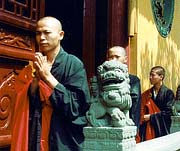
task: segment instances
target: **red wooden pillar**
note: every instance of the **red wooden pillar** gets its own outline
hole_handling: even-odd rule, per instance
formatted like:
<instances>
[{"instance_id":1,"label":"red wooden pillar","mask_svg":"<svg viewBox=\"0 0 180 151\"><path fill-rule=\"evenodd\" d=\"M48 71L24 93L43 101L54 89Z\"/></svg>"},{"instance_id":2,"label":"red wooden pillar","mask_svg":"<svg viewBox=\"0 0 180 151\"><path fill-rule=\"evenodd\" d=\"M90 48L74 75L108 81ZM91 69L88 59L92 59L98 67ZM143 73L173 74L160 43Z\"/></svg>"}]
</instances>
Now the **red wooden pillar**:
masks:
<instances>
[{"instance_id":1,"label":"red wooden pillar","mask_svg":"<svg viewBox=\"0 0 180 151\"><path fill-rule=\"evenodd\" d=\"M127 21L128 19L127 14L128 10L127 5L128 7L128 1L126 0L108 0L108 39L108 47L113 47L111 46L119 45L125 47L127 47L128 43L128 26Z\"/></svg>"},{"instance_id":2,"label":"red wooden pillar","mask_svg":"<svg viewBox=\"0 0 180 151\"><path fill-rule=\"evenodd\" d=\"M84 0L83 20L83 53L82 51L83 57L83 61L85 65L87 71L87 75L88 79L92 77L94 75L95 71L95 32L96 14L96 0Z\"/></svg>"}]
</instances>

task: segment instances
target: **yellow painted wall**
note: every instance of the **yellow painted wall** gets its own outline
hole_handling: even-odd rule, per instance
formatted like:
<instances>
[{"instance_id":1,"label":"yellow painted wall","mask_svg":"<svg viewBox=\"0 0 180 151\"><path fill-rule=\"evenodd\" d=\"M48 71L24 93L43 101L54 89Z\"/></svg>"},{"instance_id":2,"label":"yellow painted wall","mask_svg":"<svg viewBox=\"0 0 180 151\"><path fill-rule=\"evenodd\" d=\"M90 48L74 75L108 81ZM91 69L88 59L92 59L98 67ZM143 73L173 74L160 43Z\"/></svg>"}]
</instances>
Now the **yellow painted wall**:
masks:
<instances>
[{"instance_id":1,"label":"yellow painted wall","mask_svg":"<svg viewBox=\"0 0 180 151\"><path fill-rule=\"evenodd\" d=\"M153 17L151 6L151 0L137 0L136 5L136 21L137 30L135 34L130 38L130 72L138 75L141 80L141 86L143 91L147 89L151 86L149 82L149 72L152 67L156 65L162 65L166 70L166 76L164 82L168 87L173 89L175 93L177 87L180 82L180 12L180 0L175 0L174 17L172 28L170 33L167 38L161 37L157 30ZM133 24L131 22L130 26Z\"/></svg>"}]
</instances>

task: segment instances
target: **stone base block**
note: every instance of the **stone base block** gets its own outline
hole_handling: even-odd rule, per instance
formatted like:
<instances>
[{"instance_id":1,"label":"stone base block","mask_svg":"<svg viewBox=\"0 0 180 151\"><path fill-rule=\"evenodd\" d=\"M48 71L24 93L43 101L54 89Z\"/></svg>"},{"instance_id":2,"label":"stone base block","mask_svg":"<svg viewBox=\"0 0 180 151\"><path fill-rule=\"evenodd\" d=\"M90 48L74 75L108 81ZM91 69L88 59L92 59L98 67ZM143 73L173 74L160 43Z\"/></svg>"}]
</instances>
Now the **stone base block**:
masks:
<instances>
[{"instance_id":1,"label":"stone base block","mask_svg":"<svg viewBox=\"0 0 180 151\"><path fill-rule=\"evenodd\" d=\"M171 116L172 123L171 124L170 133L172 133L180 131L180 116Z\"/></svg>"},{"instance_id":2,"label":"stone base block","mask_svg":"<svg viewBox=\"0 0 180 151\"><path fill-rule=\"evenodd\" d=\"M125 127L120 128L114 127L85 127L84 130L85 140L83 146L83 151L135 151L136 143L135 139L136 133L136 126L127 126Z\"/></svg>"}]
</instances>

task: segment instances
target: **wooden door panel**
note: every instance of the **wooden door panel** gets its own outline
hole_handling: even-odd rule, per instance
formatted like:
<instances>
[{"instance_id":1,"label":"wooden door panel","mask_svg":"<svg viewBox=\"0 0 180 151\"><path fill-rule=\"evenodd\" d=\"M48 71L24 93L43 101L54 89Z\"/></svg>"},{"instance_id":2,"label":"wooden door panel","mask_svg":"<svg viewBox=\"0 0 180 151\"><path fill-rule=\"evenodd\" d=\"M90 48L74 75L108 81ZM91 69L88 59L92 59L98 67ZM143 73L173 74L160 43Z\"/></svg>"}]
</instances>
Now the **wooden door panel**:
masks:
<instances>
[{"instance_id":1,"label":"wooden door panel","mask_svg":"<svg viewBox=\"0 0 180 151\"><path fill-rule=\"evenodd\" d=\"M1 131L0 140L0 146L6 146L9 144L10 144L11 137L11 133L12 121L12 117L14 101L16 97L16 94L14 88L15 76L16 76L12 69L4 69L4 67L0 67L0 73L1 71L0 78L0 133Z\"/></svg>"},{"instance_id":2,"label":"wooden door panel","mask_svg":"<svg viewBox=\"0 0 180 151\"><path fill-rule=\"evenodd\" d=\"M2 58L0 57L0 99L0 148L3 147L10 145L11 141L11 135L12 121L14 108L14 104L16 99L17 92L16 94L15 88L15 84L17 75L21 72L21 70L27 63L28 62L14 60L12 59Z\"/></svg>"},{"instance_id":3,"label":"wooden door panel","mask_svg":"<svg viewBox=\"0 0 180 151\"><path fill-rule=\"evenodd\" d=\"M16 82L16 78L21 71L24 67L26 65L34 58L35 46L35 28L37 20L44 15L44 10L45 0L0 0L0 150L9 150L11 142L11 135L12 123L14 107L15 102L17 93L14 87Z\"/></svg>"}]
</instances>

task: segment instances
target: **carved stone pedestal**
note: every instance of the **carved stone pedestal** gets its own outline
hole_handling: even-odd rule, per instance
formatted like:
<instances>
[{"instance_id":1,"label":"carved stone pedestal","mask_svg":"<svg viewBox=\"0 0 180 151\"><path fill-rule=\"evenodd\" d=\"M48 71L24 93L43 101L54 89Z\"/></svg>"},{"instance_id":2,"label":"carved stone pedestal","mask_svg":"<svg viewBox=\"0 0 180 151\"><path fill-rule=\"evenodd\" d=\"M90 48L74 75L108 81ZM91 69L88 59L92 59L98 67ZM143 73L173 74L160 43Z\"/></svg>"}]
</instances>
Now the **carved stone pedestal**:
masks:
<instances>
[{"instance_id":1,"label":"carved stone pedestal","mask_svg":"<svg viewBox=\"0 0 180 151\"><path fill-rule=\"evenodd\" d=\"M170 130L170 133L172 133L180 131L180 116L171 116L172 122Z\"/></svg>"},{"instance_id":2,"label":"carved stone pedestal","mask_svg":"<svg viewBox=\"0 0 180 151\"><path fill-rule=\"evenodd\" d=\"M121 128L115 127L85 127L84 130L85 140L83 146L83 151L135 151L136 143L135 139L136 131L136 126L126 126Z\"/></svg>"}]
</instances>

